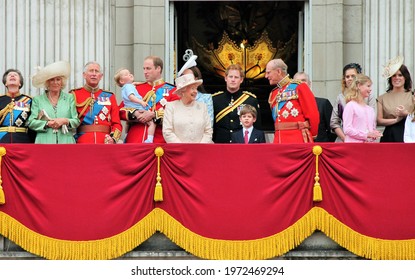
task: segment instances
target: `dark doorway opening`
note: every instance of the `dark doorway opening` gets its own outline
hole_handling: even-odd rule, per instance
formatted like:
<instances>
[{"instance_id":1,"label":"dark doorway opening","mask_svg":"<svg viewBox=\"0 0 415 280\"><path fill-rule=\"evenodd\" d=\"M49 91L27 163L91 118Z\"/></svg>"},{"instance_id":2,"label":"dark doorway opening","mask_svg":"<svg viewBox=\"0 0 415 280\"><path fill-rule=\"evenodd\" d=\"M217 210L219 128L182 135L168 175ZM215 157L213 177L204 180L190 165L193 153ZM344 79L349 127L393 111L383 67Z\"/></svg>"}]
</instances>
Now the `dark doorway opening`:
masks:
<instances>
[{"instance_id":1,"label":"dark doorway opening","mask_svg":"<svg viewBox=\"0 0 415 280\"><path fill-rule=\"evenodd\" d=\"M224 68L213 71L210 63L218 58L213 55L209 58L209 52L220 49L225 45L234 44L235 48L245 52L256 45L261 37L265 36L268 38L262 41L262 45L266 45L275 50L274 58L281 58L287 63L290 76L294 75L297 69L298 48L297 44L299 13L303 9L304 1L192 1L188 2L176 1L175 6L177 17L177 69L181 68L185 62L182 57L187 49L192 49L194 54L198 56L197 64L202 73L205 89L210 93L214 93L225 88L225 80L220 74L229 63L229 61L223 61L217 64L216 68ZM268 56L262 57L261 67L246 67L246 77L241 89L251 92L257 96L260 104L263 130L273 131L273 123L268 103L268 97L272 88L269 84L268 80L263 77L265 72L264 57L271 58ZM224 36L228 40L233 43L224 42ZM248 48L242 48L242 44ZM233 57L229 55L225 57Z\"/></svg>"}]
</instances>

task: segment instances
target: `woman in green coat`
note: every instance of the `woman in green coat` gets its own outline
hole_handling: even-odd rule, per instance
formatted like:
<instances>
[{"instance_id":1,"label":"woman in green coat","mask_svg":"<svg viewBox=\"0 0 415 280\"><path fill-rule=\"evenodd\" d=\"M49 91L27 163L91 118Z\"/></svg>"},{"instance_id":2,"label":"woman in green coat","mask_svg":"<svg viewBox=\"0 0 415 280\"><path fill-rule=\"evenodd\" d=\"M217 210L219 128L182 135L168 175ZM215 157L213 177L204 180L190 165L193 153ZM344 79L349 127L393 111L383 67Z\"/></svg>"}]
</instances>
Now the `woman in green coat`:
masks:
<instances>
[{"instance_id":1,"label":"woman in green coat","mask_svg":"<svg viewBox=\"0 0 415 280\"><path fill-rule=\"evenodd\" d=\"M32 101L32 113L29 118L29 128L37 132L36 136L35 143L48 144L71 144L76 143L72 130L74 130L79 126L80 121L77 115L74 99L72 94L65 93L62 89L65 88L67 80L70 74L70 64L64 61L60 61L51 64L40 70L33 78L32 82L34 87L41 88L45 88L45 93L34 97Z\"/></svg>"}]
</instances>

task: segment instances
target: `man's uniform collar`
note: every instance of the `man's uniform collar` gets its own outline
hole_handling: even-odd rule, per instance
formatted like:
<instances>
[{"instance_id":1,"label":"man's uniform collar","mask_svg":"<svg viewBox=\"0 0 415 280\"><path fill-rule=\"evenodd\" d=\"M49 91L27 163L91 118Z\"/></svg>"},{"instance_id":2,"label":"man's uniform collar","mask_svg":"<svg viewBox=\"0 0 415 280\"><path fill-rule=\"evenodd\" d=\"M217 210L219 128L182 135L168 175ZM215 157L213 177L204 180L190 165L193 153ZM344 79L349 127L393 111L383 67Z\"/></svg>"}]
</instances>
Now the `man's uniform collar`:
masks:
<instances>
[{"instance_id":1,"label":"man's uniform collar","mask_svg":"<svg viewBox=\"0 0 415 280\"><path fill-rule=\"evenodd\" d=\"M161 77L161 79L157 80L152 83L149 82L150 85L154 87L160 85L164 83L164 81Z\"/></svg>"},{"instance_id":2,"label":"man's uniform collar","mask_svg":"<svg viewBox=\"0 0 415 280\"><path fill-rule=\"evenodd\" d=\"M279 82L278 82L276 86L278 87L276 88L282 88L287 85L290 81L291 80L288 74Z\"/></svg>"},{"instance_id":3,"label":"man's uniform collar","mask_svg":"<svg viewBox=\"0 0 415 280\"><path fill-rule=\"evenodd\" d=\"M92 87L86 84L84 85L84 89L85 89L89 92L94 93L98 91L99 91L99 87L98 86L95 88Z\"/></svg>"}]
</instances>

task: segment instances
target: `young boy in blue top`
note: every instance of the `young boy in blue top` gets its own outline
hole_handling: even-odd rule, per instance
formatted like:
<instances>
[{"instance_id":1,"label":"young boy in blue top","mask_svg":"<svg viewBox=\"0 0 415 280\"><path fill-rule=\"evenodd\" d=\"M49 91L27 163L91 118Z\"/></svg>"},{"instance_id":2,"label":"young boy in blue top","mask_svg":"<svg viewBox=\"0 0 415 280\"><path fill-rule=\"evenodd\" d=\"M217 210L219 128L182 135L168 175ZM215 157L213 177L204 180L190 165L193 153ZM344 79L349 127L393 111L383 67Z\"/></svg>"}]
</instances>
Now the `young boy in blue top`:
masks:
<instances>
[{"instance_id":1,"label":"young boy in blue top","mask_svg":"<svg viewBox=\"0 0 415 280\"><path fill-rule=\"evenodd\" d=\"M148 110L148 103L143 100L141 96L136 89L135 85L133 84L134 80L133 74L126 68L121 68L123 69L118 70L114 77L115 82L121 87L121 93L125 108L126 107L134 108L140 110ZM143 143L153 143L154 136L156 125L152 120L147 123L148 127L147 139Z\"/></svg>"}]
</instances>

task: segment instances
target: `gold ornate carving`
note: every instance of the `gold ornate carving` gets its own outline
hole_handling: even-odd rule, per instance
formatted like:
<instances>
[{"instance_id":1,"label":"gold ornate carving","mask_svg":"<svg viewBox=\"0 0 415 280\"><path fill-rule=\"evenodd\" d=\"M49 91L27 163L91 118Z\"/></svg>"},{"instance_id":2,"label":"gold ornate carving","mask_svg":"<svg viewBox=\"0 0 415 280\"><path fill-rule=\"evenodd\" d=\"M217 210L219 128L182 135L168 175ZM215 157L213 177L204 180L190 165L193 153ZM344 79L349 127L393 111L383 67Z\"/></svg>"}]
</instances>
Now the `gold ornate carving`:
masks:
<instances>
[{"instance_id":1,"label":"gold ornate carving","mask_svg":"<svg viewBox=\"0 0 415 280\"><path fill-rule=\"evenodd\" d=\"M274 48L272 43L268 36L268 34L265 30L252 46L248 45L246 40L242 41L238 47L236 42L231 40L226 32L224 32L222 38L218 44L218 48L214 49L212 42L207 48L201 44L193 37L193 48L199 57L198 62L207 70L219 76L225 77L225 69L232 64L239 64L245 72L245 78L251 80L262 78L265 76L265 72L266 64L271 60L277 57L285 59L289 57L295 50L296 44L296 35L295 33L287 43L277 42L277 48Z\"/></svg>"}]
</instances>

